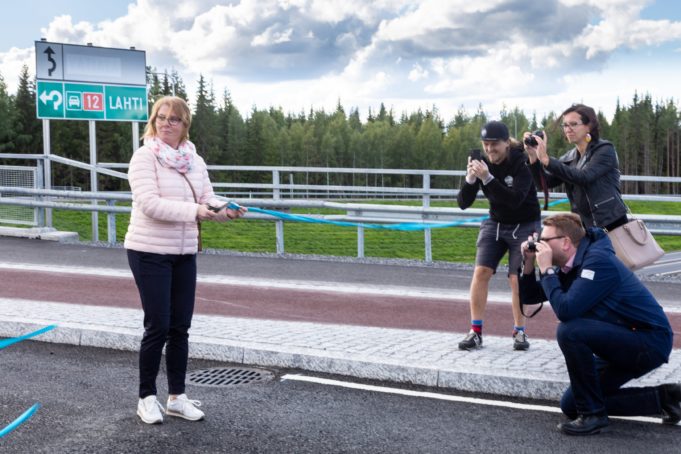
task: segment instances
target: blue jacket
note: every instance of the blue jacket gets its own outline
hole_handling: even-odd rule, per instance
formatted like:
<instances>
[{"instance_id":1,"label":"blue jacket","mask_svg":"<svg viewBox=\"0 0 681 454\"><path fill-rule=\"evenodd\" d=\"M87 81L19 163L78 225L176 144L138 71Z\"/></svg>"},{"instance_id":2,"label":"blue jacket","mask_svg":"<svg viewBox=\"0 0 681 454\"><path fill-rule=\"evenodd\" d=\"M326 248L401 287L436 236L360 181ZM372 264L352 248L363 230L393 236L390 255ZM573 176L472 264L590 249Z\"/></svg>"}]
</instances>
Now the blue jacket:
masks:
<instances>
[{"instance_id":1,"label":"blue jacket","mask_svg":"<svg viewBox=\"0 0 681 454\"><path fill-rule=\"evenodd\" d=\"M534 274L520 275L520 297L522 303L537 303L548 299L559 321L567 321L579 318L588 318L638 329L667 330L672 335L672 329L662 308L651 293L629 269L616 257L610 240L605 232L598 228L591 228L579 243L572 269L566 274L560 271L552 275L543 275L538 282Z\"/></svg>"}]
</instances>

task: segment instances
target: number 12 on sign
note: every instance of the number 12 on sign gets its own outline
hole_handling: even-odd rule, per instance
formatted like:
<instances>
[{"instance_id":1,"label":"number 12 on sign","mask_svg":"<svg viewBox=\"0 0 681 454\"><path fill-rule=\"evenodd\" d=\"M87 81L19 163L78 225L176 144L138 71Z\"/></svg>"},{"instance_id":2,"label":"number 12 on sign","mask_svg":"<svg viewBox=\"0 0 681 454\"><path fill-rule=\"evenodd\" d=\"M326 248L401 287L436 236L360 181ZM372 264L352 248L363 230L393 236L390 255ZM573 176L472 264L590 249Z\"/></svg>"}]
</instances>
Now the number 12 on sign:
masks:
<instances>
[{"instance_id":1,"label":"number 12 on sign","mask_svg":"<svg viewBox=\"0 0 681 454\"><path fill-rule=\"evenodd\" d=\"M88 111L104 111L103 97L103 93L99 93L83 92L83 110Z\"/></svg>"}]
</instances>

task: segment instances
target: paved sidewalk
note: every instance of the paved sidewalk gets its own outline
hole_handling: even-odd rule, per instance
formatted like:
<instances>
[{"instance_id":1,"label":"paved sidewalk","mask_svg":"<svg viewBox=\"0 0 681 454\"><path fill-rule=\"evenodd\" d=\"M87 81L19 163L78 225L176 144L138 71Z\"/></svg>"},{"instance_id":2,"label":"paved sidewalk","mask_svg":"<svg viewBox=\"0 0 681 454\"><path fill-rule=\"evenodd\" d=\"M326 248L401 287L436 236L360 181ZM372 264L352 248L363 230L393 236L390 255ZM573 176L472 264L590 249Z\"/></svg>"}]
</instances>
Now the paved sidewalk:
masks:
<instances>
[{"instance_id":1,"label":"paved sidewalk","mask_svg":"<svg viewBox=\"0 0 681 454\"><path fill-rule=\"evenodd\" d=\"M357 377L519 397L558 400L568 381L562 355L555 341L531 339L531 349L525 353L512 351L510 337L484 336L484 349L472 352L460 351L455 347L464 334L428 331L380 328L211 316L196 314L190 334L190 356L253 365L298 369ZM56 324L57 328L34 339L41 341L130 350L138 350L142 329L142 310L114 308L0 298L0 337L15 337L34 331L47 325ZM656 384L678 380L681 375L681 351L675 349L669 363L632 384Z\"/></svg>"}]
</instances>

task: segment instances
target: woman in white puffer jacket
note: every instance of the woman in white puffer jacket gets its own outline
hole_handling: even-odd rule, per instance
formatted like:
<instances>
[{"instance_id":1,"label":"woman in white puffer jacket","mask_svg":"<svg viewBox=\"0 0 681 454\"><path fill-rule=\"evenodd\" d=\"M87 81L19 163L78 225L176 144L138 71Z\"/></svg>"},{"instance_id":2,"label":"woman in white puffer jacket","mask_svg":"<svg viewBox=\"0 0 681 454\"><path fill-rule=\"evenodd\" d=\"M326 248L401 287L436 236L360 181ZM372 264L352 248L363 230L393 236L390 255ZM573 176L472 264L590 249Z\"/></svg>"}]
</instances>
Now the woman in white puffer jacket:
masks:
<instances>
[{"instance_id":1,"label":"woman in white puffer jacket","mask_svg":"<svg viewBox=\"0 0 681 454\"><path fill-rule=\"evenodd\" d=\"M188 139L188 133L191 122L191 113L185 101L177 97L163 97L154 104L144 135L144 145L134 153L130 163L128 175L133 197L132 213L124 245L127 250L128 260L139 291L144 312L144 335L142 339L139 358L140 374L139 397L137 413L145 423L154 424L163 422L162 412L193 421L203 419L204 413L198 409L200 402L188 399L185 393L185 379L188 355L188 333L193 313L197 271L196 255L200 247L200 221L225 221L242 216L246 209L210 209L221 204L214 194L205 163ZM156 381L164 345L165 346L169 396L166 411L157 399Z\"/></svg>"}]
</instances>

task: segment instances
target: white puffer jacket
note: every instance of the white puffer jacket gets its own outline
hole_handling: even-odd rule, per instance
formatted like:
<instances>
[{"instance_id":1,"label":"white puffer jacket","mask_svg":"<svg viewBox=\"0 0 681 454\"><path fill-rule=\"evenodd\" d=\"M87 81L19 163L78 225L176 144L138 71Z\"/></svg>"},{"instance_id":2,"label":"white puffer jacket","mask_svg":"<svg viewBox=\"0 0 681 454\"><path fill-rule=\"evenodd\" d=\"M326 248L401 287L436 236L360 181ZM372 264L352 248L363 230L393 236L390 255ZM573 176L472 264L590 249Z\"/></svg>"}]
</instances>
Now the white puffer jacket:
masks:
<instances>
[{"instance_id":1,"label":"white puffer jacket","mask_svg":"<svg viewBox=\"0 0 681 454\"><path fill-rule=\"evenodd\" d=\"M192 191L184 177L174 168L164 167L148 147L142 146L133 154L128 171L128 176L133 198L132 211L130 222L123 247L137 251L164 254L195 254L198 250L198 230L196 221L198 205L194 200ZM193 167L186 175L194 189L200 204L219 205L219 200L215 197L204 160L196 154L193 163Z\"/></svg>"}]
</instances>

